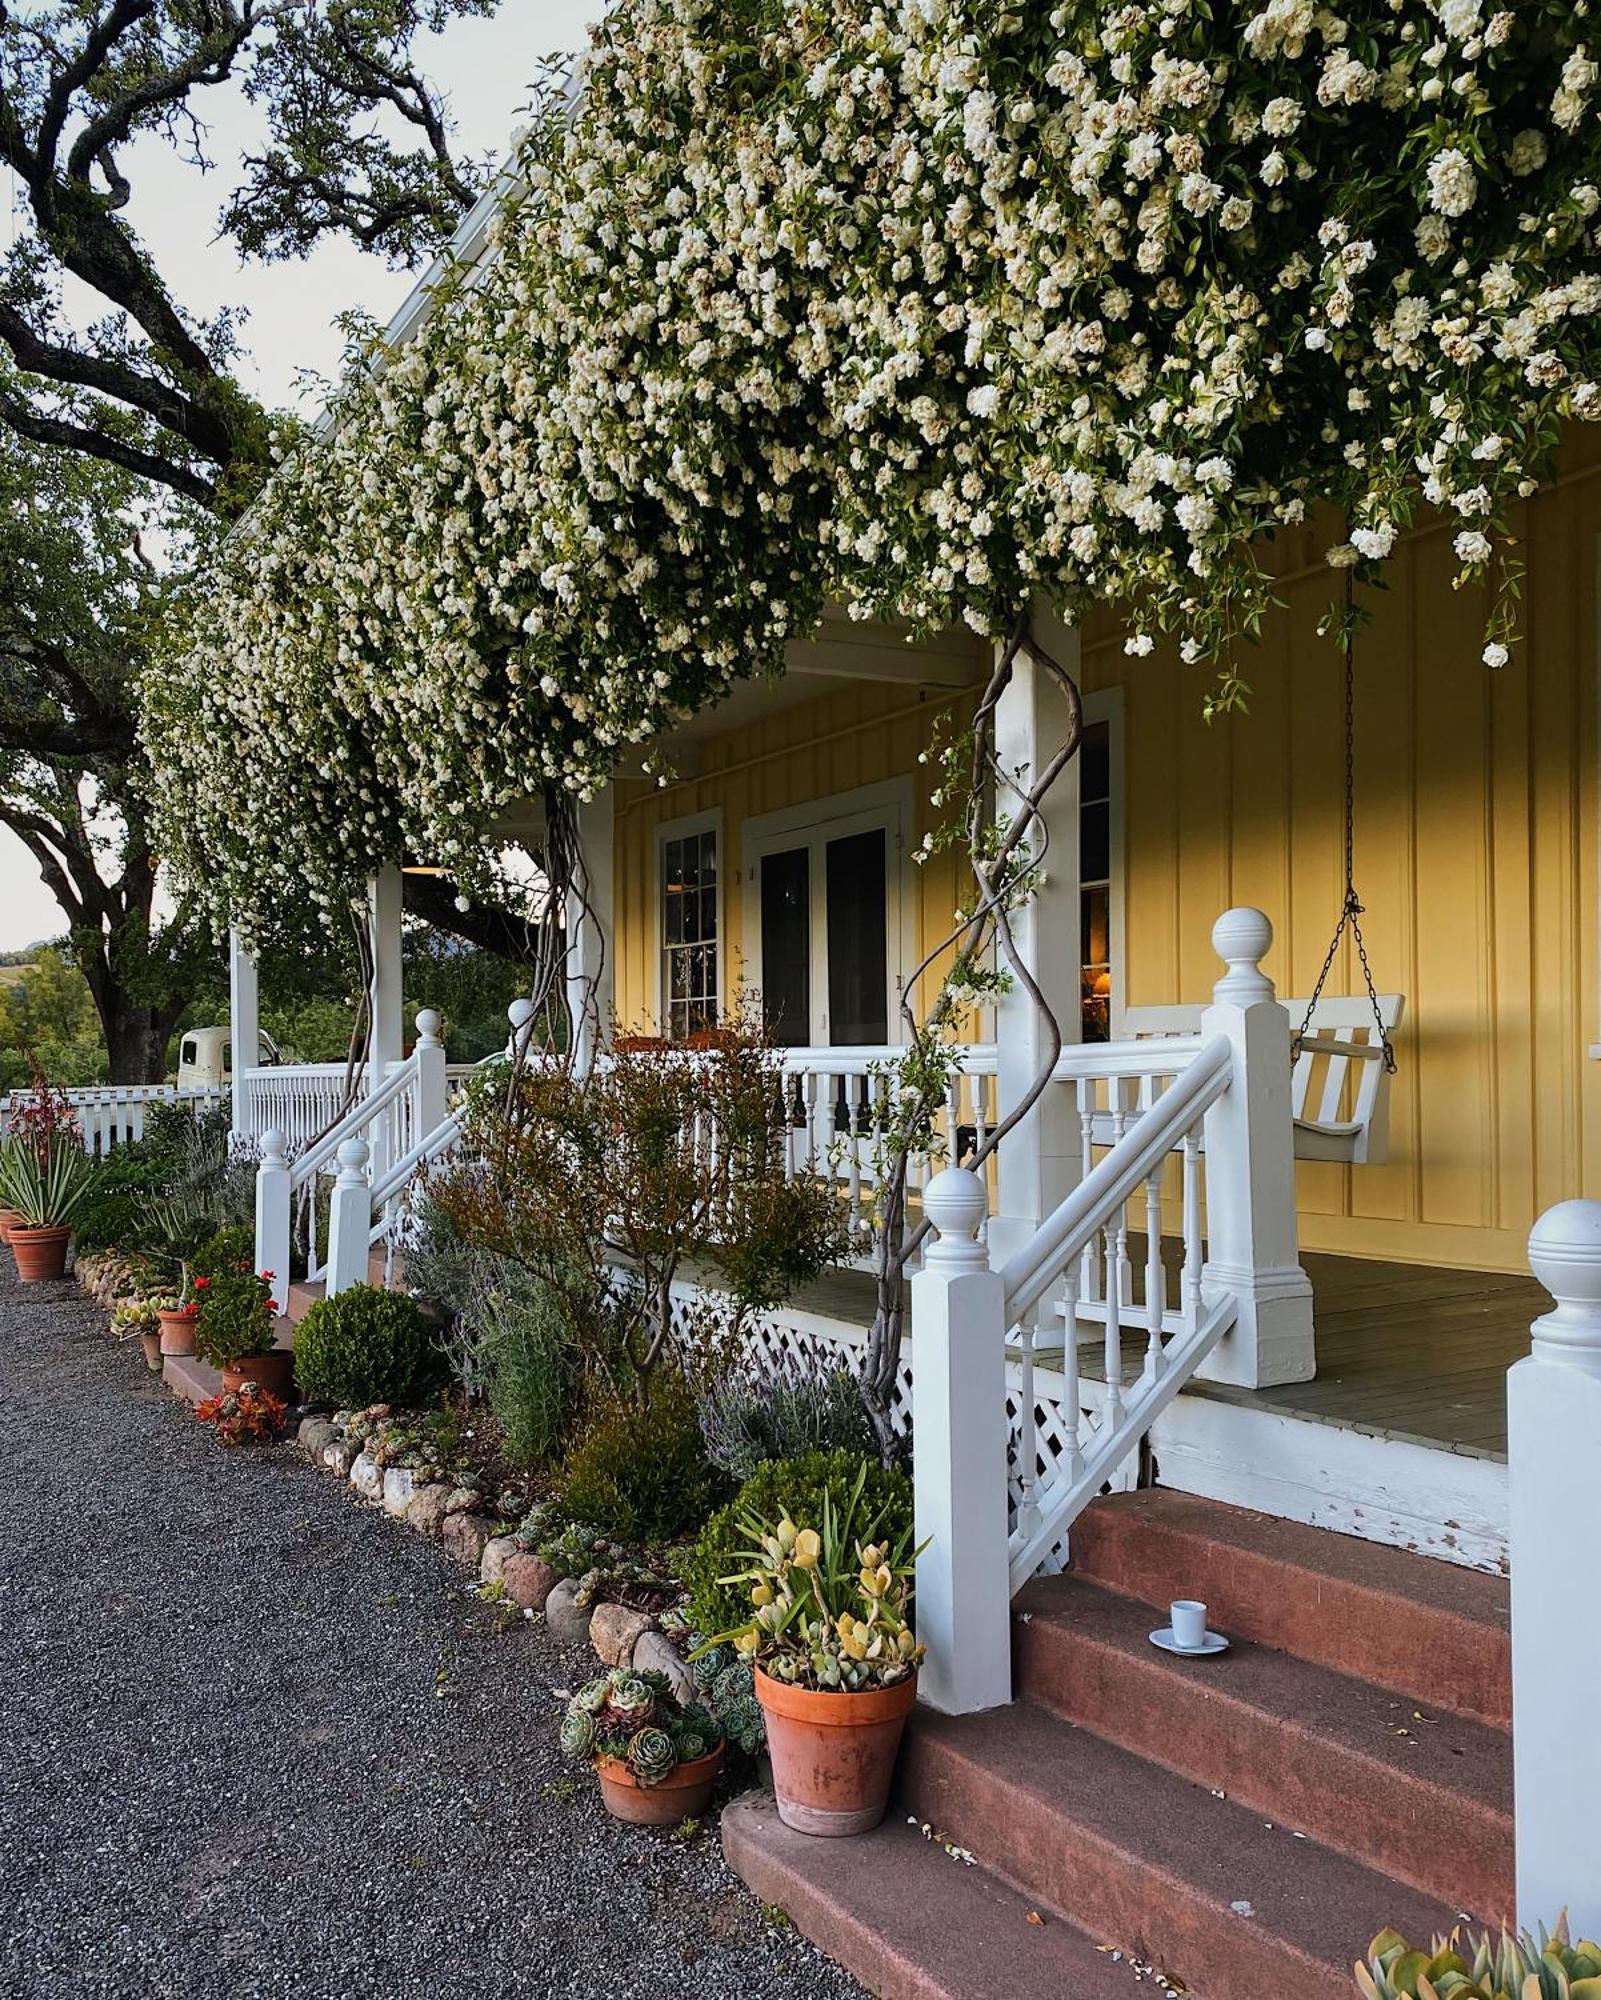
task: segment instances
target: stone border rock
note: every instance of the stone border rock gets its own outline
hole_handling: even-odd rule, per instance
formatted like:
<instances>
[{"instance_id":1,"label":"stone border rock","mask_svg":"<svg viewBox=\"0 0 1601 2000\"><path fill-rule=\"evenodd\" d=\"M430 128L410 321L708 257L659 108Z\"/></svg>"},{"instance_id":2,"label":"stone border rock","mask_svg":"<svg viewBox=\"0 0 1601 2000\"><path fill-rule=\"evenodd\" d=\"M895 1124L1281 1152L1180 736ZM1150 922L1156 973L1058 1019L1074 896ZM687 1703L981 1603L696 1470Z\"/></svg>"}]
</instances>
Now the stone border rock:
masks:
<instances>
[{"instance_id":1,"label":"stone border rock","mask_svg":"<svg viewBox=\"0 0 1601 2000\"><path fill-rule=\"evenodd\" d=\"M440 1541L448 1554L476 1575L480 1584L529 1618L542 1614L552 1636L564 1645L589 1644L602 1664L663 1673L681 1700L695 1699L696 1689L687 1663L650 1613L605 1600L581 1607L577 1602L578 1579L563 1577L482 1509L482 1494L438 1482L419 1483L410 1466L381 1466L360 1437L347 1436L339 1421L315 1415L302 1419L295 1434L297 1446L312 1463L335 1474L366 1504L379 1508L410 1529Z\"/></svg>"}]
</instances>

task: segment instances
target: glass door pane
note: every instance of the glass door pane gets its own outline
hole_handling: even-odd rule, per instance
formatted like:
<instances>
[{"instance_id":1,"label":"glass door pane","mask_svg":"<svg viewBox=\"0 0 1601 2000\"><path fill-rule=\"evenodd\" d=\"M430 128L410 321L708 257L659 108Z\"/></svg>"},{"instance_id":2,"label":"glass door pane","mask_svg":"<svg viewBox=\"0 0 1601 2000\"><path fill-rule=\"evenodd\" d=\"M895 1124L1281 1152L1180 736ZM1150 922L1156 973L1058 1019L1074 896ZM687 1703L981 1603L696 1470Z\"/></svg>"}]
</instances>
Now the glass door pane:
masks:
<instances>
[{"instance_id":1,"label":"glass door pane","mask_svg":"<svg viewBox=\"0 0 1601 2000\"><path fill-rule=\"evenodd\" d=\"M810 855L806 845L762 856L760 863L761 940L761 985L767 1030L775 1043L782 1046L805 1046L810 1042L811 938Z\"/></svg>"},{"instance_id":2,"label":"glass door pane","mask_svg":"<svg viewBox=\"0 0 1601 2000\"><path fill-rule=\"evenodd\" d=\"M825 856L829 1042L834 1045L882 1045L889 1041L887 954L886 833L882 828L828 841Z\"/></svg>"}]
</instances>

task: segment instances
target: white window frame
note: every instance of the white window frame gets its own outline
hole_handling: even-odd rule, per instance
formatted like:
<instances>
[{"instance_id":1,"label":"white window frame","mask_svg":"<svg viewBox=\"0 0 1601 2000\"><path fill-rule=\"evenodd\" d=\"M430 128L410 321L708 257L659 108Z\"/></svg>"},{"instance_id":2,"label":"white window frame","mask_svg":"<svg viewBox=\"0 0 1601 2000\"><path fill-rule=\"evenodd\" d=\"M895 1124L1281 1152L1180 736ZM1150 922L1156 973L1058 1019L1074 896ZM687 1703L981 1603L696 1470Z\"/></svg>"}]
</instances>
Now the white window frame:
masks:
<instances>
[{"instance_id":1,"label":"white window frame","mask_svg":"<svg viewBox=\"0 0 1601 2000\"><path fill-rule=\"evenodd\" d=\"M727 971L729 944L726 926L728 856L723 824L724 814L720 807L659 823L655 829L655 864L653 873L651 931L654 967L655 1015L658 1035L670 1040L666 985L666 946L664 916L665 872L665 847L670 841L709 831L714 835L717 871L715 913L718 966L716 1002L720 1018L727 1013Z\"/></svg>"},{"instance_id":2,"label":"white window frame","mask_svg":"<svg viewBox=\"0 0 1601 2000\"><path fill-rule=\"evenodd\" d=\"M909 776L808 801L801 805L745 819L740 827L740 877L744 901L742 935L747 984L758 1010L762 1005L760 974L762 959L760 861L767 855L807 844L817 856L831 840L881 829L885 832L886 896L886 1013L892 1046L903 1042L899 1006L916 928L908 861L908 843L915 824L915 792ZM815 893L820 878L814 862L811 877L811 1015L808 1047L830 1046L827 1019L828 1002L826 896Z\"/></svg>"},{"instance_id":3,"label":"white window frame","mask_svg":"<svg viewBox=\"0 0 1601 2000\"><path fill-rule=\"evenodd\" d=\"M1124 1040L1124 1018L1127 1006L1125 899L1126 895L1126 787L1124 759L1126 731L1125 688L1118 686L1088 694L1082 699L1085 724L1106 724L1108 733L1109 839L1109 952L1112 989L1109 1031L1112 1040ZM1068 768L1072 775L1072 806L1075 828L1074 851L1082 907L1083 872L1077 829L1081 795L1079 759L1075 756ZM1074 993L1071 1040L1082 1039L1081 995Z\"/></svg>"}]
</instances>

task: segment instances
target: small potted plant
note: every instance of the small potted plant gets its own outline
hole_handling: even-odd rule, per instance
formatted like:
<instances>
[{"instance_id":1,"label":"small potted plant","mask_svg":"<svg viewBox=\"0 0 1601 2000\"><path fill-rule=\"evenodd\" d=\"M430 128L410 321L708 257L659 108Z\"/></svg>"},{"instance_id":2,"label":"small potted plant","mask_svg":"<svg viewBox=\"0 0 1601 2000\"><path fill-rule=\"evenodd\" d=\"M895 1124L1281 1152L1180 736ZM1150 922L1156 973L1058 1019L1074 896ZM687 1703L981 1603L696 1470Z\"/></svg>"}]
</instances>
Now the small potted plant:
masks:
<instances>
[{"instance_id":1,"label":"small potted plant","mask_svg":"<svg viewBox=\"0 0 1601 2000\"><path fill-rule=\"evenodd\" d=\"M605 1807L615 1818L632 1824L670 1826L699 1815L709 1802L724 1753L722 1734L710 1713L697 1703L680 1703L663 1674L615 1668L587 1684L572 1699L560 1728L561 1747L569 1758L590 1762L597 1772Z\"/></svg>"},{"instance_id":2,"label":"small potted plant","mask_svg":"<svg viewBox=\"0 0 1601 2000\"><path fill-rule=\"evenodd\" d=\"M74 1214L91 1192L97 1170L73 1136L55 1136L37 1142L27 1137L11 1140L0 1151L0 1204L16 1215L8 1236L20 1279L26 1283L60 1278L64 1275Z\"/></svg>"},{"instance_id":3,"label":"small potted plant","mask_svg":"<svg viewBox=\"0 0 1601 2000\"><path fill-rule=\"evenodd\" d=\"M751 1567L723 1581L749 1584L753 1609L750 1623L707 1644L729 1640L755 1665L755 1692L765 1720L778 1811L785 1824L808 1834L839 1836L868 1831L884 1817L904 1722L916 1699L917 1669L924 1650L915 1640L910 1619L913 1560L908 1533L894 1547L880 1537L880 1522L860 1523L864 1466L842 1511L824 1494L821 1528L748 1516L741 1523L750 1539Z\"/></svg>"},{"instance_id":4,"label":"small potted plant","mask_svg":"<svg viewBox=\"0 0 1601 2000\"><path fill-rule=\"evenodd\" d=\"M162 1294L154 1301L159 1329L159 1352L165 1358L184 1358L193 1356L196 1351L196 1330L199 1308L194 1289L187 1284L177 1290Z\"/></svg>"},{"instance_id":5,"label":"small potted plant","mask_svg":"<svg viewBox=\"0 0 1601 2000\"><path fill-rule=\"evenodd\" d=\"M272 1273L255 1273L247 1268L194 1280L200 1303L195 1328L195 1349L200 1358L221 1371L224 1392L237 1391L249 1383L280 1398L287 1398L292 1386L293 1356L289 1349L276 1347L275 1318L278 1311Z\"/></svg>"},{"instance_id":6,"label":"small potted plant","mask_svg":"<svg viewBox=\"0 0 1601 2000\"><path fill-rule=\"evenodd\" d=\"M162 1366L160 1313L157 1299L131 1295L120 1300L113 1309L111 1323L113 1332L123 1338L138 1336L147 1366L152 1372L159 1373Z\"/></svg>"}]
</instances>

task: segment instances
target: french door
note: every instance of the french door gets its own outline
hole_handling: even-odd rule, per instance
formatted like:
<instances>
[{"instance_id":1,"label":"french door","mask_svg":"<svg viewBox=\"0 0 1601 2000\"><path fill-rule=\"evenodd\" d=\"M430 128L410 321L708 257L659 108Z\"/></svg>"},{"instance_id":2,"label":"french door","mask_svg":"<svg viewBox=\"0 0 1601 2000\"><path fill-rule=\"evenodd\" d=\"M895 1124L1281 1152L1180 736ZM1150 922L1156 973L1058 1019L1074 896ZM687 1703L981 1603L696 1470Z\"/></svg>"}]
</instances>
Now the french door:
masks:
<instances>
[{"instance_id":1,"label":"french door","mask_svg":"<svg viewBox=\"0 0 1601 2000\"><path fill-rule=\"evenodd\" d=\"M753 966L769 1033L780 1046L881 1046L897 1038L897 1004L902 965L900 865L903 815L897 801L860 811L821 816L809 825L786 813L783 825L751 821L745 833L748 928Z\"/></svg>"}]
</instances>

